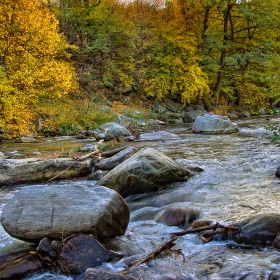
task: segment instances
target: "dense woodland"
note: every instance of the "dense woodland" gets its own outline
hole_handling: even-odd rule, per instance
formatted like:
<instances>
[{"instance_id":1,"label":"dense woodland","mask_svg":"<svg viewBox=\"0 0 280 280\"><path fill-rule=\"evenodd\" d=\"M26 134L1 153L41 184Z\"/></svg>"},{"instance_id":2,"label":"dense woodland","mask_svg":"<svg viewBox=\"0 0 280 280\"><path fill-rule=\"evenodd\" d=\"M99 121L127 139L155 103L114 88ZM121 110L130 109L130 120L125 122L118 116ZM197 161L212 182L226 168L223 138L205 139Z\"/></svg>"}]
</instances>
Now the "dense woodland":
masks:
<instances>
[{"instance_id":1,"label":"dense woodland","mask_svg":"<svg viewBox=\"0 0 280 280\"><path fill-rule=\"evenodd\" d=\"M280 1L274 0L89 0L0 0L0 125L11 135L26 131L32 131L39 117L45 126L54 127L94 127L111 118L111 114L126 107L148 109L144 101L164 100L166 97L186 103L200 103L213 112L229 111L236 106L248 109L253 112L277 106L280 100ZM110 104L110 113L107 105L100 108L100 104Z\"/></svg>"}]
</instances>

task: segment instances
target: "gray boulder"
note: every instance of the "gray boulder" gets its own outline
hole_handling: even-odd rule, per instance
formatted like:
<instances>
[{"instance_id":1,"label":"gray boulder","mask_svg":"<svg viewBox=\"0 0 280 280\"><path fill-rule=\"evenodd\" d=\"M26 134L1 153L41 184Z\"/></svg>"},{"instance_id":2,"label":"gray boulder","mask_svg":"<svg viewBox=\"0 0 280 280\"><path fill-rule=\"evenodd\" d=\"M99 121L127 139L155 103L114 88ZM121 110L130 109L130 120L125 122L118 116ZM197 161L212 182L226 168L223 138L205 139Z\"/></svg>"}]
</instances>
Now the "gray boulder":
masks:
<instances>
[{"instance_id":1,"label":"gray boulder","mask_svg":"<svg viewBox=\"0 0 280 280\"><path fill-rule=\"evenodd\" d=\"M269 214L258 214L251 217L231 224L240 228L240 232L233 232L233 240L239 243L251 244L266 245L271 245L279 233L280 231L280 214L273 213Z\"/></svg>"},{"instance_id":2,"label":"gray boulder","mask_svg":"<svg viewBox=\"0 0 280 280\"><path fill-rule=\"evenodd\" d=\"M111 157L100 160L97 164L94 165L95 169L108 170L110 170L116 167L117 166L132 155L137 152L137 149L134 147L128 147L116 154Z\"/></svg>"},{"instance_id":3,"label":"gray boulder","mask_svg":"<svg viewBox=\"0 0 280 280\"><path fill-rule=\"evenodd\" d=\"M158 190L160 186L166 185L176 181L184 181L190 178L193 174L187 169L183 167L162 153L152 148L144 148L139 151L121 164L116 167L112 170L100 180L96 184L105 186L114 190L121 194L123 196L127 196L132 194L141 193Z\"/></svg>"},{"instance_id":4,"label":"gray boulder","mask_svg":"<svg viewBox=\"0 0 280 280\"><path fill-rule=\"evenodd\" d=\"M114 237L125 233L129 220L129 209L127 204L119 194L112 190L101 186L86 187L85 185L41 185L24 187L12 198L7 202L2 211L1 222L7 233L16 238L30 242L38 241L45 237L52 239L59 239L79 233L93 234L98 238Z\"/></svg>"},{"instance_id":5,"label":"gray boulder","mask_svg":"<svg viewBox=\"0 0 280 280\"><path fill-rule=\"evenodd\" d=\"M36 158L25 158L23 159L6 159L1 162L0 169L0 185L4 185L17 184L25 182L45 181L54 177L57 176L56 179L66 179L76 177L86 176L90 172L92 168L92 163L91 158L80 162L76 162L70 158L60 158L47 160L43 160Z\"/></svg>"},{"instance_id":6,"label":"gray boulder","mask_svg":"<svg viewBox=\"0 0 280 280\"><path fill-rule=\"evenodd\" d=\"M116 138L122 137L130 139L130 138L132 135L124 126L118 123L114 122L108 122L98 127L98 128L93 131L94 136L97 140L101 140L102 139L106 141L108 141L112 140Z\"/></svg>"},{"instance_id":7,"label":"gray boulder","mask_svg":"<svg viewBox=\"0 0 280 280\"><path fill-rule=\"evenodd\" d=\"M238 131L238 129L237 124L232 123L230 119L226 116L222 116L209 114L206 114L202 116L199 116L196 118L192 129L194 133L222 133L233 133Z\"/></svg>"}]
</instances>

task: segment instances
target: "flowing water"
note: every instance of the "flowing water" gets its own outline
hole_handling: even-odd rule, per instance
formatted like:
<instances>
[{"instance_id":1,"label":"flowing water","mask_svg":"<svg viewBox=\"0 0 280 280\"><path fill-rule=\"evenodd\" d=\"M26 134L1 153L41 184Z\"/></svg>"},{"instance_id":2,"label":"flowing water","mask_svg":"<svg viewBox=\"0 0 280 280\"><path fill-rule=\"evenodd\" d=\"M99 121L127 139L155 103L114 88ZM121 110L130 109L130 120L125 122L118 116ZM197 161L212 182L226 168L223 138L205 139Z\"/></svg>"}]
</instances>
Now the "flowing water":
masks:
<instances>
[{"instance_id":1,"label":"flowing water","mask_svg":"<svg viewBox=\"0 0 280 280\"><path fill-rule=\"evenodd\" d=\"M166 225L156 222L155 211L165 206L177 203L200 210L200 219L210 219L226 224L260 213L280 213L280 179L275 176L275 172L280 163L280 147L273 145L268 145L272 133L259 126L266 121L265 117L243 119L238 121L240 131L234 134L224 135L211 135L193 134L186 126L163 128L180 136L180 140L144 142L135 142L131 144L140 147L153 147L185 166L197 166L205 169L185 182L176 183L154 193L135 195L126 198L131 210L131 219L125 236L116 238L106 243L113 249L120 250L128 255L133 255L151 252L169 238L169 233L183 230L178 227ZM247 249L230 246L228 241L212 242L204 244L197 238L197 234L191 234L177 238L175 246L171 249L181 250L181 255L179 251L168 254L163 254L138 268L142 280L193 279L269 279L270 273L280 271L280 253L275 247ZM0 255L10 251L20 250L29 245L21 241L17 241L6 234L1 227L0 232ZM16 193L22 186L0 188L0 204L2 209L6 201ZM100 267L110 270L119 271L125 268L126 259L112 263L105 263ZM49 274L35 275L31 279L72 279L62 276L57 276ZM0 150L5 153L12 152L15 146L1 143ZM43 150L51 146L52 142L39 145L35 148ZM94 183L80 179L77 183L88 185ZM17 144L17 150L23 152L31 148L22 145L22 151L18 150L21 144ZM274 116L269 121L279 121L280 117ZM69 184L69 181L60 181L59 185ZM78 144L72 138L70 146ZM72 180L72 184L78 181Z\"/></svg>"}]
</instances>

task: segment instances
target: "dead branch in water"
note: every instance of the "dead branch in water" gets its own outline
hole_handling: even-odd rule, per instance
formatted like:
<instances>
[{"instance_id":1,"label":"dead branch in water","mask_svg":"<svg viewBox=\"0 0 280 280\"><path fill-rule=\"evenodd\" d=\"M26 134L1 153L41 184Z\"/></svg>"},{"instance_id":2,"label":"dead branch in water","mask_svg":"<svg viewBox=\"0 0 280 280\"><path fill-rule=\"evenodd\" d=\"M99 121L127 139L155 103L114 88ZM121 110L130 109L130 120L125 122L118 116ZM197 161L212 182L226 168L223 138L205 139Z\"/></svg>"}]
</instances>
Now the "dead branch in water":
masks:
<instances>
[{"instance_id":1,"label":"dead branch in water","mask_svg":"<svg viewBox=\"0 0 280 280\"><path fill-rule=\"evenodd\" d=\"M82 161L94 155L99 154L100 154L100 156L108 157L112 156L125 149L126 148L128 147L126 146L116 149L108 151L102 152L98 150L96 150L85 155L75 158L72 158L77 161Z\"/></svg>"},{"instance_id":2,"label":"dead branch in water","mask_svg":"<svg viewBox=\"0 0 280 280\"><path fill-rule=\"evenodd\" d=\"M180 232L176 232L170 233L171 235L180 236L187 235L185 234L198 233L204 231L209 230L211 229L215 231L216 229L221 228L229 230L239 230L239 228L234 226L226 225L222 225L217 222L215 224L207 226L195 228L188 229Z\"/></svg>"},{"instance_id":3,"label":"dead branch in water","mask_svg":"<svg viewBox=\"0 0 280 280\"><path fill-rule=\"evenodd\" d=\"M98 150L96 150L87 154L76 158L74 157L73 159L77 161L82 161L92 156L93 155L95 155L99 153L101 151Z\"/></svg>"},{"instance_id":4,"label":"dead branch in water","mask_svg":"<svg viewBox=\"0 0 280 280\"><path fill-rule=\"evenodd\" d=\"M176 236L172 236L172 237L153 251L147 255L143 258L134 262L126 269L118 273L121 274L127 274L131 268L137 267L137 266L141 265L141 264L149 261L156 257L162 252L173 247L175 245L174 241L179 237Z\"/></svg>"}]
</instances>

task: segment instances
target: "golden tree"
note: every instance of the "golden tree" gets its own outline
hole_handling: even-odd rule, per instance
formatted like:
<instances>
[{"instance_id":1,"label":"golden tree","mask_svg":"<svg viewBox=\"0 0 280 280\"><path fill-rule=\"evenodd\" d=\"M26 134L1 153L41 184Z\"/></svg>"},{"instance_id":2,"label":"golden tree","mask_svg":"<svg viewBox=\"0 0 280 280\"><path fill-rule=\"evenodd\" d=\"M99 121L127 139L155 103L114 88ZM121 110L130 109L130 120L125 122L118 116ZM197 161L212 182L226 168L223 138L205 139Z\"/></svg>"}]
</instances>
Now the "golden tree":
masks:
<instances>
[{"instance_id":1,"label":"golden tree","mask_svg":"<svg viewBox=\"0 0 280 280\"><path fill-rule=\"evenodd\" d=\"M67 93L75 87L75 74L74 70L68 62L69 55L66 50L71 47L64 38L58 31L58 21L45 3L39 0L2 0L0 7L0 117L0 126L5 126L9 129L13 129L14 133L26 131L32 129L32 124L40 97L58 98Z\"/></svg>"}]
</instances>

